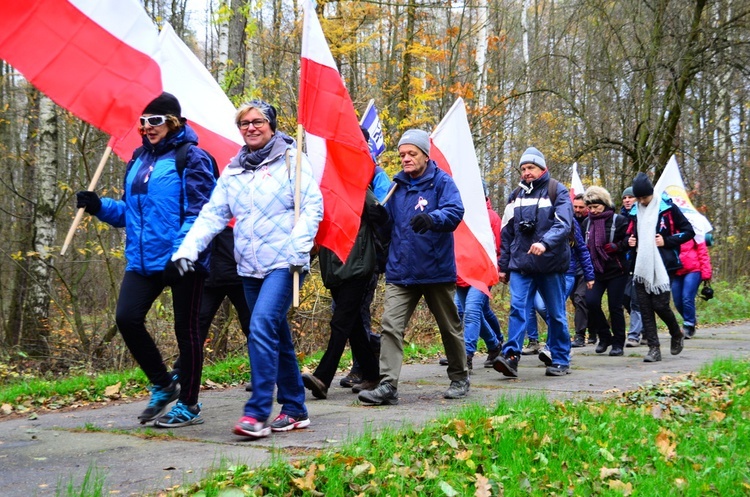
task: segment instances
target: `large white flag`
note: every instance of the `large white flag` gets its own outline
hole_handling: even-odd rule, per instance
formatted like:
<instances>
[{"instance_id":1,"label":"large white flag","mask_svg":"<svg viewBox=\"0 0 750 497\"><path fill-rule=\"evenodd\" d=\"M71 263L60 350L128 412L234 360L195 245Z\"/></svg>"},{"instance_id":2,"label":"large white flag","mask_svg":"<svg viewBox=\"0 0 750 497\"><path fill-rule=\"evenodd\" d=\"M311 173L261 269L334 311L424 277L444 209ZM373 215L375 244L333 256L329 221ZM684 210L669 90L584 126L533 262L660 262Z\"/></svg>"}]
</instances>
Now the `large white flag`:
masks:
<instances>
[{"instance_id":1,"label":"large white flag","mask_svg":"<svg viewBox=\"0 0 750 497\"><path fill-rule=\"evenodd\" d=\"M585 193L585 189L582 182L577 169L577 162L573 164L573 171L572 175L570 193L571 199L575 197L576 195Z\"/></svg>"},{"instance_id":2,"label":"large white flag","mask_svg":"<svg viewBox=\"0 0 750 497\"><path fill-rule=\"evenodd\" d=\"M675 156L673 155L669 160L661 176L654 187L655 192L665 192L671 197L675 205L677 205L690 222L696 232L695 241L699 243L704 242L706 234L714 229L708 219L695 208L688 196Z\"/></svg>"},{"instance_id":3,"label":"large white flag","mask_svg":"<svg viewBox=\"0 0 750 497\"><path fill-rule=\"evenodd\" d=\"M463 100L459 97L431 135L431 143L430 158L434 160L440 168L451 175L459 190L465 211L463 219L454 233L454 243L458 276L470 285L483 291L489 295L489 287L498 282L497 262L495 244L490 222L476 154Z\"/></svg>"}]
</instances>

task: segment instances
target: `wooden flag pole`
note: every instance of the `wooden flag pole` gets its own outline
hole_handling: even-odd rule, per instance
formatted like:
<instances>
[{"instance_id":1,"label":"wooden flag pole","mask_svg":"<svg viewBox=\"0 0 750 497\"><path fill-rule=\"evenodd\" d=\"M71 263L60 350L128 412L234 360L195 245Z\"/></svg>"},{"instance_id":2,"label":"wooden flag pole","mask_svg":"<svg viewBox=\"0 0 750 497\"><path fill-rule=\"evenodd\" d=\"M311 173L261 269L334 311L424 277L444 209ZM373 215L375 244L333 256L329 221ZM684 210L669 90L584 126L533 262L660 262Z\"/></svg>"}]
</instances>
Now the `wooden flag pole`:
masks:
<instances>
[{"instance_id":1,"label":"wooden flag pole","mask_svg":"<svg viewBox=\"0 0 750 497\"><path fill-rule=\"evenodd\" d=\"M302 150L303 128L302 124L298 124L297 133L297 151L295 169L294 200L294 224L296 225L300 218L301 174ZM299 307L299 292L300 276L298 272L293 272L293 307Z\"/></svg>"},{"instance_id":2,"label":"wooden flag pole","mask_svg":"<svg viewBox=\"0 0 750 497\"><path fill-rule=\"evenodd\" d=\"M385 197L381 203L381 205L384 205L390 198L398 187L398 183L394 183L393 187L390 190Z\"/></svg>"},{"instance_id":3,"label":"wooden flag pole","mask_svg":"<svg viewBox=\"0 0 750 497\"><path fill-rule=\"evenodd\" d=\"M107 161L112 151L112 146L108 145L105 150L92 178L87 190L92 191L94 190L102 174ZM79 208L68 232L60 253L60 255L64 255L72 241L75 232L83 217L85 210L84 208Z\"/></svg>"}]
</instances>

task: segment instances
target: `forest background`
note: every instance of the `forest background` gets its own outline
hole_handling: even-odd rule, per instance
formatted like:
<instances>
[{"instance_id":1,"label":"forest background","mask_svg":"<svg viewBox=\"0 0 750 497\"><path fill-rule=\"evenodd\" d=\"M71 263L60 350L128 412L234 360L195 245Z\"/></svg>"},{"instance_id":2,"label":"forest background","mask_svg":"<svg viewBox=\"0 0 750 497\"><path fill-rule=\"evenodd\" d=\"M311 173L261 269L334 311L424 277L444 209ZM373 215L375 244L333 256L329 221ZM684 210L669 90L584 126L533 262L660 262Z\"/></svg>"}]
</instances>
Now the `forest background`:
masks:
<instances>
[{"instance_id":1,"label":"forest background","mask_svg":"<svg viewBox=\"0 0 750 497\"><path fill-rule=\"evenodd\" d=\"M529 144L542 149L553 176L568 184L576 161L585 187L594 184L608 188L616 200L638 171L647 171L656 179L672 154L676 155L692 202L713 222L716 245L711 249L715 278L745 288L750 265L748 183L750 88L750 2L733 0L587 0L355 1L318 1L317 8L323 29L357 111L362 112L371 98L380 112L387 149L379 161L392 177L400 168L395 145L405 128L433 129L459 96L465 100L482 175L488 183L493 206L502 206L518 180L517 160ZM126 368L134 365L114 326L114 311L124 264L124 233L86 216L67 255L57 255L75 212L75 191L86 189L109 137L64 111L34 89L10 66L0 61L0 240L0 380L9 369L54 373ZM168 22L214 74L235 104L256 96L272 102L279 110L279 128L288 132L295 129L302 12L296 0L208 0L199 11L187 0L145 0L143 5L157 24ZM307 281L299 308L291 312L299 351L307 353L325 346L331 299L315 276ZM209 349L218 356L244 349L244 341L227 307L216 321ZM167 291L149 313L149 324L159 345L172 345L171 298ZM96 190L103 196L120 197L124 164L112 157ZM434 334L430 320L418 313L412 331ZM504 319L505 291L499 288L493 302ZM377 298L373 308L376 330L381 307Z\"/></svg>"}]
</instances>

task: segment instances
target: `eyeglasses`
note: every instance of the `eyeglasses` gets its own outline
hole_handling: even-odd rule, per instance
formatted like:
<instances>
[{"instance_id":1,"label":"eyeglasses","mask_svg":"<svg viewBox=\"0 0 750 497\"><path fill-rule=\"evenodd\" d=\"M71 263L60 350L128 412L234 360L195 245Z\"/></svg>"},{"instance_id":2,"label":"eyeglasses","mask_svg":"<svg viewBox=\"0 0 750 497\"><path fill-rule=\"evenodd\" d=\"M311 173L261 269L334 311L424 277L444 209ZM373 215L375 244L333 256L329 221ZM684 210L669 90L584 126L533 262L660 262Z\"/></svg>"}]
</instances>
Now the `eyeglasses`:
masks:
<instances>
[{"instance_id":1,"label":"eyeglasses","mask_svg":"<svg viewBox=\"0 0 750 497\"><path fill-rule=\"evenodd\" d=\"M240 130L246 130L252 125L255 129L259 129L263 128L268 121L264 119L256 119L251 121L240 121L237 125Z\"/></svg>"},{"instance_id":2,"label":"eyeglasses","mask_svg":"<svg viewBox=\"0 0 750 497\"><path fill-rule=\"evenodd\" d=\"M163 115L154 115L150 116L142 116L139 118L141 126L146 126L147 123L150 126L155 127L163 125L167 120L167 116Z\"/></svg>"}]
</instances>

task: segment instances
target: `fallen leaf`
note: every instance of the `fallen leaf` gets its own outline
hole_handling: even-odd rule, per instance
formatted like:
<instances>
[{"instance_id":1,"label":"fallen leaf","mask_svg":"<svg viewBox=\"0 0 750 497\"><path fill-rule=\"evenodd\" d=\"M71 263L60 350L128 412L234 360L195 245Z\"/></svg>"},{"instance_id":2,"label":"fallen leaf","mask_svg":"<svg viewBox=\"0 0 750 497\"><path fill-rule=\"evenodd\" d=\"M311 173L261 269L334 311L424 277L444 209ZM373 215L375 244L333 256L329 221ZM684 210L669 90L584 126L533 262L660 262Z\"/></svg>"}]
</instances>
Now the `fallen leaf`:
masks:
<instances>
[{"instance_id":1,"label":"fallen leaf","mask_svg":"<svg viewBox=\"0 0 750 497\"><path fill-rule=\"evenodd\" d=\"M473 451L469 450L464 450L455 455L456 459L465 461L471 458Z\"/></svg>"},{"instance_id":2,"label":"fallen leaf","mask_svg":"<svg viewBox=\"0 0 750 497\"><path fill-rule=\"evenodd\" d=\"M712 411L709 417L710 420L716 422L720 422L725 419L726 415L724 412L718 411Z\"/></svg>"},{"instance_id":3,"label":"fallen leaf","mask_svg":"<svg viewBox=\"0 0 750 497\"><path fill-rule=\"evenodd\" d=\"M12 413L13 409L12 405L6 403L1 405L0 407L0 411L3 413L1 414L7 415Z\"/></svg>"},{"instance_id":4,"label":"fallen leaf","mask_svg":"<svg viewBox=\"0 0 750 497\"><path fill-rule=\"evenodd\" d=\"M618 388L614 388L603 391L604 396L605 395L617 393L619 393L622 391Z\"/></svg>"},{"instance_id":5,"label":"fallen leaf","mask_svg":"<svg viewBox=\"0 0 750 497\"><path fill-rule=\"evenodd\" d=\"M356 466L352 469L353 476L357 476L365 472L365 471L369 471L370 474L374 473L375 467L368 461L363 463Z\"/></svg>"},{"instance_id":6,"label":"fallen leaf","mask_svg":"<svg viewBox=\"0 0 750 497\"><path fill-rule=\"evenodd\" d=\"M601 480L605 480L611 477L615 476L619 476L620 472L621 472L619 468L611 468L603 467L599 469L601 470L599 475Z\"/></svg>"},{"instance_id":7,"label":"fallen leaf","mask_svg":"<svg viewBox=\"0 0 750 497\"><path fill-rule=\"evenodd\" d=\"M684 489L686 486L687 485L687 481L683 478L676 478L674 481L675 485L680 489Z\"/></svg>"},{"instance_id":8,"label":"fallen leaf","mask_svg":"<svg viewBox=\"0 0 750 497\"><path fill-rule=\"evenodd\" d=\"M117 383L106 387L104 393L105 396L111 398L115 397L119 397L121 385L121 381Z\"/></svg>"},{"instance_id":9,"label":"fallen leaf","mask_svg":"<svg viewBox=\"0 0 750 497\"><path fill-rule=\"evenodd\" d=\"M653 406L651 410L651 414L654 419L662 419L663 417L664 411L660 405L657 404Z\"/></svg>"},{"instance_id":10,"label":"fallen leaf","mask_svg":"<svg viewBox=\"0 0 750 497\"><path fill-rule=\"evenodd\" d=\"M37 420L38 418L38 417L37 413L33 412L28 416L29 421L30 420Z\"/></svg>"},{"instance_id":11,"label":"fallen leaf","mask_svg":"<svg viewBox=\"0 0 750 497\"><path fill-rule=\"evenodd\" d=\"M474 497L491 497L491 486L487 478L480 474L475 474L476 481Z\"/></svg>"},{"instance_id":12,"label":"fallen leaf","mask_svg":"<svg viewBox=\"0 0 750 497\"><path fill-rule=\"evenodd\" d=\"M599 449L599 453L606 461L611 462L615 460L615 458L607 449L603 447Z\"/></svg>"},{"instance_id":13,"label":"fallen leaf","mask_svg":"<svg viewBox=\"0 0 750 497\"><path fill-rule=\"evenodd\" d=\"M451 436L446 434L441 437L443 441L444 441L450 445L453 449L457 449L458 448L458 444L455 438Z\"/></svg>"},{"instance_id":14,"label":"fallen leaf","mask_svg":"<svg viewBox=\"0 0 750 497\"><path fill-rule=\"evenodd\" d=\"M666 430L662 429L656 437L656 446L659 451L664 457L665 459L670 460L676 456L676 442L671 442L670 438L671 432Z\"/></svg>"},{"instance_id":15,"label":"fallen leaf","mask_svg":"<svg viewBox=\"0 0 750 497\"><path fill-rule=\"evenodd\" d=\"M298 488L303 491L315 491L315 475L317 468L317 466L314 462L309 468L304 478L293 478L292 480L295 485Z\"/></svg>"},{"instance_id":16,"label":"fallen leaf","mask_svg":"<svg viewBox=\"0 0 750 497\"><path fill-rule=\"evenodd\" d=\"M450 497L454 497L458 495L458 493L451 485L444 481L442 481L438 484L440 488L446 496Z\"/></svg>"},{"instance_id":17,"label":"fallen leaf","mask_svg":"<svg viewBox=\"0 0 750 497\"><path fill-rule=\"evenodd\" d=\"M632 483L628 482L629 483L624 483L619 480L610 480L609 483L609 488L612 490L616 490L621 491L623 495L627 496L631 495L633 490L632 487Z\"/></svg>"},{"instance_id":18,"label":"fallen leaf","mask_svg":"<svg viewBox=\"0 0 750 497\"><path fill-rule=\"evenodd\" d=\"M220 388L221 385L218 384L209 379L206 379L204 382L206 388L211 389L215 389Z\"/></svg>"}]
</instances>

